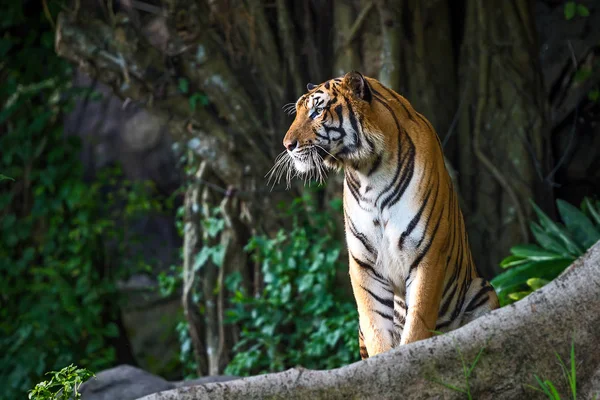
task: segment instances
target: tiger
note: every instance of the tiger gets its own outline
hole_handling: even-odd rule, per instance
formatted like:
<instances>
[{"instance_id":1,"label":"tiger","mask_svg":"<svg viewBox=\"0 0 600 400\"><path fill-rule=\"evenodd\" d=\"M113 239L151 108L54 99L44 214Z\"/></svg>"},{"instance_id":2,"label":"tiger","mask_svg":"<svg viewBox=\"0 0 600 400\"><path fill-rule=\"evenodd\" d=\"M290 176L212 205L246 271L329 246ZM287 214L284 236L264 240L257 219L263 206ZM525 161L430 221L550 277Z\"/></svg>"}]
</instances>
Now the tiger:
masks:
<instances>
[{"instance_id":1,"label":"tiger","mask_svg":"<svg viewBox=\"0 0 600 400\"><path fill-rule=\"evenodd\" d=\"M358 313L358 339L361 359L365 359L405 344L429 338L435 333L444 333L464 325L498 307L498 298L492 286L480 274L473 261L461 208L444 160L442 147L438 136L431 123L403 97L377 80L353 71L318 85L308 84L306 93L288 107L295 117L283 140L284 150L271 172L280 178L285 172L288 181L295 176L313 176L323 178L325 170L344 170L343 197L344 226L349 259L349 275Z\"/></svg>"}]
</instances>

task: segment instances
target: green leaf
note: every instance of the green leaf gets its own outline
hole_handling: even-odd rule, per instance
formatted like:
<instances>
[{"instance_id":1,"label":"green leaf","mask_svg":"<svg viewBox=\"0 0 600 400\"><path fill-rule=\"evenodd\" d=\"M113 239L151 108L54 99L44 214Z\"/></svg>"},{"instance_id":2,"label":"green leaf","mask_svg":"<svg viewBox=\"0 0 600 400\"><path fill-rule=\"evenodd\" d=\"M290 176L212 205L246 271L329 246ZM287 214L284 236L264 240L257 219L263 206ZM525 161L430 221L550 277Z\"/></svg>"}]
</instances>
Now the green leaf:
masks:
<instances>
[{"instance_id":1,"label":"green leaf","mask_svg":"<svg viewBox=\"0 0 600 400\"><path fill-rule=\"evenodd\" d=\"M588 92L588 99L593 102L597 102L600 98L600 89L593 89Z\"/></svg>"},{"instance_id":2,"label":"green leaf","mask_svg":"<svg viewBox=\"0 0 600 400\"><path fill-rule=\"evenodd\" d=\"M0 174L0 181L7 180L15 181L14 180L14 179L10 177L6 176L2 174Z\"/></svg>"},{"instance_id":3,"label":"green leaf","mask_svg":"<svg viewBox=\"0 0 600 400\"><path fill-rule=\"evenodd\" d=\"M560 214L567 228L574 238L583 248L587 249L590 247L600 239L600 233L586 215L576 207L560 199L556 202Z\"/></svg>"},{"instance_id":4,"label":"green leaf","mask_svg":"<svg viewBox=\"0 0 600 400\"><path fill-rule=\"evenodd\" d=\"M556 259L562 258L563 257L559 254L541 249L539 246L532 244L525 245L518 245L511 248L510 250L513 255L532 261L540 261Z\"/></svg>"},{"instance_id":5,"label":"green leaf","mask_svg":"<svg viewBox=\"0 0 600 400\"><path fill-rule=\"evenodd\" d=\"M600 226L600 212L594 205L590 199L586 197L583 202L582 207L582 209L586 210L590 214L594 221L596 225ZM597 204L600 205L600 203Z\"/></svg>"},{"instance_id":6,"label":"green leaf","mask_svg":"<svg viewBox=\"0 0 600 400\"><path fill-rule=\"evenodd\" d=\"M584 5L582 4L578 4L577 7L577 13L579 16L586 17L590 15L589 9Z\"/></svg>"},{"instance_id":7,"label":"green leaf","mask_svg":"<svg viewBox=\"0 0 600 400\"><path fill-rule=\"evenodd\" d=\"M562 244L560 240L553 235L545 231L541 226L534 222L530 222L530 228L537 242L545 249L554 252L559 253L564 256L570 256L570 254L566 247Z\"/></svg>"},{"instance_id":8,"label":"green leaf","mask_svg":"<svg viewBox=\"0 0 600 400\"><path fill-rule=\"evenodd\" d=\"M528 259L526 258L514 255L512 255L507 257L500 262L500 267L504 268L508 268L523 264L524 263L528 262Z\"/></svg>"},{"instance_id":9,"label":"green leaf","mask_svg":"<svg viewBox=\"0 0 600 400\"><path fill-rule=\"evenodd\" d=\"M529 287L533 290L537 290L546 285L549 281L545 279L537 278L531 278L526 281L526 282Z\"/></svg>"},{"instance_id":10,"label":"green leaf","mask_svg":"<svg viewBox=\"0 0 600 400\"><path fill-rule=\"evenodd\" d=\"M516 301L520 300L530 294L533 291L520 291L518 292L514 292L509 294L508 297L512 300Z\"/></svg>"},{"instance_id":11,"label":"green leaf","mask_svg":"<svg viewBox=\"0 0 600 400\"><path fill-rule=\"evenodd\" d=\"M201 93L194 93L189 99L189 103L191 111L195 111L198 103L203 106L206 107L209 103L208 97L205 94Z\"/></svg>"},{"instance_id":12,"label":"green leaf","mask_svg":"<svg viewBox=\"0 0 600 400\"><path fill-rule=\"evenodd\" d=\"M567 20L571 20L575 15L577 10L576 3L573 1L569 1L565 4L564 9L564 13L565 17Z\"/></svg>"},{"instance_id":13,"label":"green leaf","mask_svg":"<svg viewBox=\"0 0 600 400\"><path fill-rule=\"evenodd\" d=\"M189 83L187 79L185 78L179 78L178 83L178 87L181 92L185 94L187 94L189 90Z\"/></svg>"},{"instance_id":14,"label":"green leaf","mask_svg":"<svg viewBox=\"0 0 600 400\"><path fill-rule=\"evenodd\" d=\"M568 252L573 256L578 257L583 254L584 250L576 243L573 240L570 236L567 230L561 227L547 216L535 203L531 202L532 206L538 217L540 221L541 226L549 233L560 239L565 246Z\"/></svg>"},{"instance_id":15,"label":"green leaf","mask_svg":"<svg viewBox=\"0 0 600 400\"><path fill-rule=\"evenodd\" d=\"M576 83L580 83L584 82L588 79L589 79L592 74L592 69L583 67L582 68L577 70L575 73L574 78L573 78Z\"/></svg>"},{"instance_id":16,"label":"green leaf","mask_svg":"<svg viewBox=\"0 0 600 400\"><path fill-rule=\"evenodd\" d=\"M517 285L525 285L528 279L533 278L540 278L549 280L553 279L561 273L568 266L572 263L573 258L562 258L543 261L539 261L529 262L509 269L495 277L490 281L497 292L501 293Z\"/></svg>"}]
</instances>

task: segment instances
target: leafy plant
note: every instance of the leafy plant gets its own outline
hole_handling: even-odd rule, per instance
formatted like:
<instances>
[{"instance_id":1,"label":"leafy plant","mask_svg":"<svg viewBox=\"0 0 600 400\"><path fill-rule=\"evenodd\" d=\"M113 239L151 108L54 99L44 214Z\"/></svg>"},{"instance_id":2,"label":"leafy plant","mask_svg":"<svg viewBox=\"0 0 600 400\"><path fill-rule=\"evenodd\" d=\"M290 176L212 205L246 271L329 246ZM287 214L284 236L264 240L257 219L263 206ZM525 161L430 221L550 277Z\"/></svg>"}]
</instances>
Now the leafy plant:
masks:
<instances>
[{"instance_id":1,"label":"leafy plant","mask_svg":"<svg viewBox=\"0 0 600 400\"><path fill-rule=\"evenodd\" d=\"M335 274L340 268L339 258L341 246L333 237L334 225L331 216L333 210L342 208L338 200L326 210L317 211L310 197L295 200L290 212L294 222L290 230L280 230L274 237L256 236L252 238L246 248L260 265L264 278L264 287L258 298L238 288L239 276L230 276L226 285L235 293L232 307L227 313L229 323L240 325L240 339L234 350L235 356L224 372L229 374L242 375L278 371L297 365L320 369L337 367L358 360L357 314L353 301L340 290ZM307 209L310 220L301 222L298 210L301 206Z\"/></svg>"},{"instance_id":2,"label":"leafy plant","mask_svg":"<svg viewBox=\"0 0 600 400\"><path fill-rule=\"evenodd\" d=\"M27 390L48 370L58 370L74 361L95 371L109 366L115 361L115 351L110 342L120 333L115 322L117 307L115 271L126 264L130 270L141 266L135 256L127 256L126 224L139 213L157 205L148 199L149 188L143 183L125 182L116 169L109 169L98 175L94 181L86 182L79 157L80 147L77 138L66 138L63 133L63 116L71 107L76 95L82 94L71 86L71 68L54 53L54 33L40 8L28 7L22 2L8 2L0 15L0 24L3 29L0 45L0 170L15 180L0 183L0 321L0 399L24 398ZM56 16L57 6L49 4L49 12Z\"/></svg>"},{"instance_id":3,"label":"leafy plant","mask_svg":"<svg viewBox=\"0 0 600 400\"><path fill-rule=\"evenodd\" d=\"M51 380L38 383L29 393L28 399L32 400L61 400L80 399L81 395L78 390L82 383L96 375L84 368L79 368L72 364L58 371L51 371L45 375L52 375Z\"/></svg>"},{"instance_id":4,"label":"leafy plant","mask_svg":"<svg viewBox=\"0 0 600 400\"><path fill-rule=\"evenodd\" d=\"M502 306L518 300L541 287L556 277L577 258L600 239L600 202L585 198L582 203L581 210L562 200L557 200L557 205L563 224L553 221L538 207L532 203L535 212L540 223L532 222L530 227L537 244L520 245L511 248L512 255L504 259L499 265L506 270L491 281L499 297Z\"/></svg>"},{"instance_id":5,"label":"leafy plant","mask_svg":"<svg viewBox=\"0 0 600 400\"><path fill-rule=\"evenodd\" d=\"M576 3L575 1L569 1L565 3L564 10L565 19L569 20L573 19L575 16L586 17L590 15L589 9L585 5Z\"/></svg>"}]
</instances>

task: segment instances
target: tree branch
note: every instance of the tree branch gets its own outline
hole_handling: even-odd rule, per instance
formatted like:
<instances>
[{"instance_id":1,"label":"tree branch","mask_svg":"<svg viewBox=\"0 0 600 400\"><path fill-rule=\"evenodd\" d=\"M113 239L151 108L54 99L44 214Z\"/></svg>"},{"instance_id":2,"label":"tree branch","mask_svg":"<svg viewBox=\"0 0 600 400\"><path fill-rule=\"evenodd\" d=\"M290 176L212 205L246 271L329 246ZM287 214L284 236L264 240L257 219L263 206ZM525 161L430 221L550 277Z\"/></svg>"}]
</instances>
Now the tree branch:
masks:
<instances>
[{"instance_id":1,"label":"tree branch","mask_svg":"<svg viewBox=\"0 0 600 400\"><path fill-rule=\"evenodd\" d=\"M572 339L575 343L577 368L578 393L583 398L590 398L599 390L600 354L595 347L600 341L600 276L596 273L600 260L600 243L598 243L556 280L513 305L496 310L455 331L426 340L416 342L348 366L328 371L314 371L297 368L278 373L246 378L233 381L178 389L147 396L142 400L221 399L250 399L273 398L290 400L297 399L395 398L426 399L436 398L463 399L465 394L452 391L437 382L444 382L460 387L465 387L462 359L469 365L484 349L469 381L469 387L473 398L501 400L507 399L535 398L536 392L525 385L535 385L534 374L553 381L560 393L568 393L554 351L567 360Z\"/></svg>"}]
</instances>

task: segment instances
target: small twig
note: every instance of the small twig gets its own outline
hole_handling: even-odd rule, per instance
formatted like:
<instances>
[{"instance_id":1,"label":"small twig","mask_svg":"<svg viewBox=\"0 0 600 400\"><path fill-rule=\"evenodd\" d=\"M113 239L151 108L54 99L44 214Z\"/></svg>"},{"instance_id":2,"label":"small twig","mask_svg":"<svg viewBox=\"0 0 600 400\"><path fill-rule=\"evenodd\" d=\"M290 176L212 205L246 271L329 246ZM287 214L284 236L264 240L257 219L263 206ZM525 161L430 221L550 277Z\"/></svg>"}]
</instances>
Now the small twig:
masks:
<instances>
[{"instance_id":1,"label":"small twig","mask_svg":"<svg viewBox=\"0 0 600 400\"><path fill-rule=\"evenodd\" d=\"M466 95L468 85L465 85L465 87L461 96L460 102L456 112L454 116L450 126L446 134L442 143L442 148L446 148L445 147L449 139L454 131L454 129L458 121Z\"/></svg>"},{"instance_id":2,"label":"small twig","mask_svg":"<svg viewBox=\"0 0 600 400\"><path fill-rule=\"evenodd\" d=\"M349 29L348 34L342 47L343 48L349 46L351 42L355 39L355 37L366 19L366 18L374 5L374 1L369 1L362 9L353 24Z\"/></svg>"},{"instance_id":3,"label":"small twig","mask_svg":"<svg viewBox=\"0 0 600 400\"><path fill-rule=\"evenodd\" d=\"M566 160L568 155L570 154L573 141L576 132L576 128L578 116L579 106L575 107L575 113L567 147L565 151L562 155L558 162L552 170L546 177L545 180L554 187L560 186L554 182L554 176L558 170L563 164Z\"/></svg>"},{"instance_id":4,"label":"small twig","mask_svg":"<svg viewBox=\"0 0 600 400\"><path fill-rule=\"evenodd\" d=\"M53 30L57 29L56 28L56 25L53 19L49 9L48 7L47 0L42 0L43 8L44 15L51 25Z\"/></svg>"},{"instance_id":5,"label":"small twig","mask_svg":"<svg viewBox=\"0 0 600 400\"><path fill-rule=\"evenodd\" d=\"M157 15L163 15L165 14L165 10L164 10L160 7L147 3L140 1L132 0L131 3L132 7L142 11Z\"/></svg>"},{"instance_id":6,"label":"small twig","mask_svg":"<svg viewBox=\"0 0 600 400\"><path fill-rule=\"evenodd\" d=\"M570 133L569 140L567 147L565 151L562 155L558 162L555 166L546 177L544 180L554 187L560 186L554 182L554 176L558 170L563 164L566 160L570 152L573 141L575 135L579 108L579 101L575 108L575 113ZM573 69L575 73L578 68L578 64L577 60L572 44L568 39L567 44L570 50L571 59L573 64Z\"/></svg>"}]
</instances>

